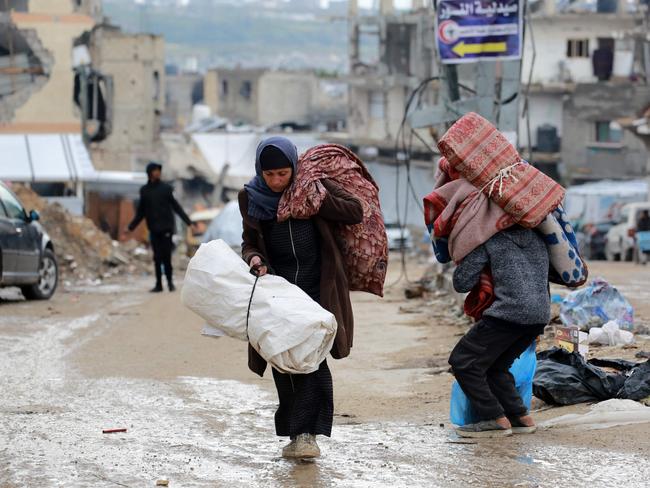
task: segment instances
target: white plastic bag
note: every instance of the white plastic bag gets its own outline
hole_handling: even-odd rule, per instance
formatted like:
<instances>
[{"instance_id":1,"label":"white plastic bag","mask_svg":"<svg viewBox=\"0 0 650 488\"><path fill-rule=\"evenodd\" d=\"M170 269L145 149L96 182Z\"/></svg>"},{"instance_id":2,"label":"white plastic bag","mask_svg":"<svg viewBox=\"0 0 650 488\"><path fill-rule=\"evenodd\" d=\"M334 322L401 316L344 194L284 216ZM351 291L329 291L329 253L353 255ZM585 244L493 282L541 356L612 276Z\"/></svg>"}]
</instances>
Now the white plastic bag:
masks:
<instances>
[{"instance_id":1,"label":"white plastic bag","mask_svg":"<svg viewBox=\"0 0 650 488\"><path fill-rule=\"evenodd\" d=\"M601 328L594 327L589 330L589 344L597 344L614 346L625 345L634 343L634 336L631 332L621 329L617 321L613 320L608 322Z\"/></svg>"},{"instance_id":2,"label":"white plastic bag","mask_svg":"<svg viewBox=\"0 0 650 488\"><path fill-rule=\"evenodd\" d=\"M305 374L316 371L331 349L335 337L337 325L335 317L323 308L299 288L280 277L267 275L260 278L252 295L256 278L250 272L244 261L223 240L215 240L201 246L189 263L181 294L181 300L184 305L202 317L209 325L222 331L229 336L249 342L260 355L278 370L287 373ZM247 331L247 316L250 302L251 304Z\"/></svg>"}]
</instances>

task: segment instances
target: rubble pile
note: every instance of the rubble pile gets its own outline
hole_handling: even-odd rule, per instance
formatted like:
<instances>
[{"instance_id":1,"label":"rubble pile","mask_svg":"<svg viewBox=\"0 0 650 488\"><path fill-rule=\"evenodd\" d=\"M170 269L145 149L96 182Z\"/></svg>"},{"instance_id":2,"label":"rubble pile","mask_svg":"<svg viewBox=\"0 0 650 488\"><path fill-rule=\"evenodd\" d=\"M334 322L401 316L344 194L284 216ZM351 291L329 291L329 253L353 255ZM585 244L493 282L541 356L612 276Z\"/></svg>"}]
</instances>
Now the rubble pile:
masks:
<instances>
[{"instance_id":1,"label":"rubble pile","mask_svg":"<svg viewBox=\"0 0 650 488\"><path fill-rule=\"evenodd\" d=\"M72 215L60 204L47 202L30 189L21 185L16 185L12 188L27 210L36 210L40 215L40 222L51 237L62 277L77 280L97 280L124 273L134 274L148 270L148 253L135 241L122 244L112 240L110 236L98 229L92 221L86 217Z\"/></svg>"}]
</instances>

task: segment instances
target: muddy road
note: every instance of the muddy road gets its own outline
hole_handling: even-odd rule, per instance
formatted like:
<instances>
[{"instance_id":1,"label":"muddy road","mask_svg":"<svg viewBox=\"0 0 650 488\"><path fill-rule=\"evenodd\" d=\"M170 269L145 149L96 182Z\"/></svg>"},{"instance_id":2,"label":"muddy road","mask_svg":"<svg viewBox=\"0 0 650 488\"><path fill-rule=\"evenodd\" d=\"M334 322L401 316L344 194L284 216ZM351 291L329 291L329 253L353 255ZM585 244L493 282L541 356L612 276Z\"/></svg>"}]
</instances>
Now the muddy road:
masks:
<instances>
[{"instance_id":1,"label":"muddy road","mask_svg":"<svg viewBox=\"0 0 650 488\"><path fill-rule=\"evenodd\" d=\"M511 486L647 486L650 478L650 428L648 424L589 431L567 428L498 440L460 443L447 422L451 376L447 373L446 358L465 328L464 322L450 313L451 301L443 296L429 302L403 299L402 285L390 288L384 300L360 294L354 296L356 323L355 347L349 359L330 362L334 378L336 416L333 438L319 440L324 456L315 462L292 462L279 457L284 441L274 437L273 420L276 398L270 374L260 379L246 369L245 344L228 338L201 337L202 321L181 306L179 293L147 294L149 280L134 279L91 287L72 287L57 294L51 302L26 303L11 288L0 293L0 488L31 487L154 487L157 480L168 480L171 487L292 487ZM644 268L593 264L591 272L605 276L629 292L643 320L650 319L650 273ZM540 420L587 409L583 406L545 410L536 416ZM103 429L126 428L126 433L102 434Z\"/></svg>"}]
</instances>

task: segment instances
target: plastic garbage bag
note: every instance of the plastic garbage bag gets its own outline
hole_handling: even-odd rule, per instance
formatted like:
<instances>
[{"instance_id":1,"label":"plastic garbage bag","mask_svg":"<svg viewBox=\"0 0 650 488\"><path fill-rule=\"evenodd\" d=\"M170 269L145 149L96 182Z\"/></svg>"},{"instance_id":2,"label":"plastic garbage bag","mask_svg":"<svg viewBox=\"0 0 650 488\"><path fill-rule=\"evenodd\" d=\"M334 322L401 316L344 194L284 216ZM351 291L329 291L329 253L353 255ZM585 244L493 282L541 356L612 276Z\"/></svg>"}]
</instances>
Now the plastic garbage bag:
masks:
<instances>
[{"instance_id":1,"label":"plastic garbage bag","mask_svg":"<svg viewBox=\"0 0 650 488\"><path fill-rule=\"evenodd\" d=\"M546 428L572 426L578 426L585 429L590 430L602 429L622 425L627 425L650 422L650 408L643 405L635 401L624 399L611 399L593 405L588 413L584 414L568 414L545 421L540 424L540 428Z\"/></svg>"},{"instance_id":2,"label":"plastic garbage bag","mask_svg":"<svg viewBox=\"0 0 650 488\"><path fill-rule=\"evenodd\" d=\"M649 360L634 368L617 395L618 398L622 398L640 401L650 396L650 360Z\"/></svg>"},{"instance_id":3,"label":"plastic garbage bag","mask_svg":"<svg viewBox=\"0 0 650 488\"><path fill-rule=\"evenodd\" d=\"M535 374L536 364L536 342L533 342L528 349L521 354L514 362L510 370L515 380L515 385L527 408L530 408L532 398L533 378ZM480 420L475 413L469 400L458 383L459 382L453 381L450 408L450 419L453 424L461 426L474 423Z\"/></svg>"},{"instance_id":4,"label":"plastic garbage bag","mask_svg":"<svg viewBox=\"0 0 650 488\"><path fill-rule=\"evenodd\" d=\"M540 352L537 356L537 367L533 384L533 394L548 404L566 405L605 400L616 398L635 400L641 400L650 394L650 364L622 360L594 359L587 361L580 355L560 348L554 348L549 350ZM607 368L617 370L614 372L609 372L600 368Z\"/></svg>"},{"instance_id":5,"label":"plastic garbage bag","mask_svg":"<svg viewBox=\"0 0 650 488\"><path fill-rule=\"evenodd\" d=\"M571 293L562 301L560 312L560 319L565 326L577 326L584 330L588 330L594 327L601 327L609 321L616 320L622 330L633 330L634 320L634 309L618 290L602 278L596 278L590 285L580 290Z\"/></svg>"},{"instance_id":6,"label":"plastic garbage bag","mask_svg":"<svg viewBox=\"0 0 650 488\"><path fill-rule=\"evenodd\" d=\"M634 334L625 330L621 330L617 321L610 321L603 326L602 328L594 327L589 330L589 344L598 344L607 346L608 345L612 346L625 345L634 343Z\"/></svg>"},{"instance_id":7,"label":"plastic garbage bag","mask_svg":"<svg viewBox=\"0 0 650 488\"><path fill-rule=\"evenodd\" d=\"M335 337L337 325L334 316L323 308L299 288L278 276L266 275L256 280L243 260L221 239L200 246L194 257L189 262L181 294L181 300L184 305L202 317L210 326L220 330L229 336L246 341L266 360L281 372L301 374L316 371L331 349Z\"/></svg>"}]
</instances>

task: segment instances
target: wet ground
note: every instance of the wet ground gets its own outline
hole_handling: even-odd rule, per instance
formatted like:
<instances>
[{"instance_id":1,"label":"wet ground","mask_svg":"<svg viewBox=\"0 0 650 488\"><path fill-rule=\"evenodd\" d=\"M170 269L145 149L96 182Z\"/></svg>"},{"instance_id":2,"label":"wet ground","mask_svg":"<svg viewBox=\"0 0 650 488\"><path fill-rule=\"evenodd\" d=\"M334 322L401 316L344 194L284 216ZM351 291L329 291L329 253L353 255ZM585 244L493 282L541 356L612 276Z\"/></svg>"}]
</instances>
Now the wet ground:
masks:
<instances>
[{"instance_id":1,"label":"wet ground","mask_svg":"<svg viewBox=\"0 0 650 488\"><path fill-rule=\"evenodd\" d=\"M588 433L568 428L499 440L461 443L447 424L447 405L451 376L441 371L447 352L462 330L456 321L419 313L400 313L401 290L390 291L384 301L356 295L357 342L351 359L331 362L335 380L336 422L332 439L319 440L324 457L314 462L291 462L278 456L284 442L273 435L273 416L276 400L271 380L257 378L245 369L245 345L227 338L211 339L199 337L201 322L180 306L178 294L148 295L143 279L125 283L76 288L58 294L52 302L25 303L10 289L0 293L0 403L0 487L67 487L154 486L157 480L168 480L171 487L289 487L514 486L607 486L646 487L650 478L650 428L644 424ZM643 295L645 274L635 268L633 280L640 280L639 293ZM567 413L567 409L553 409L539 415L546 418ZM127 433L102 434L102 429L127 428Z\"/></svg>"}]
</instances>

